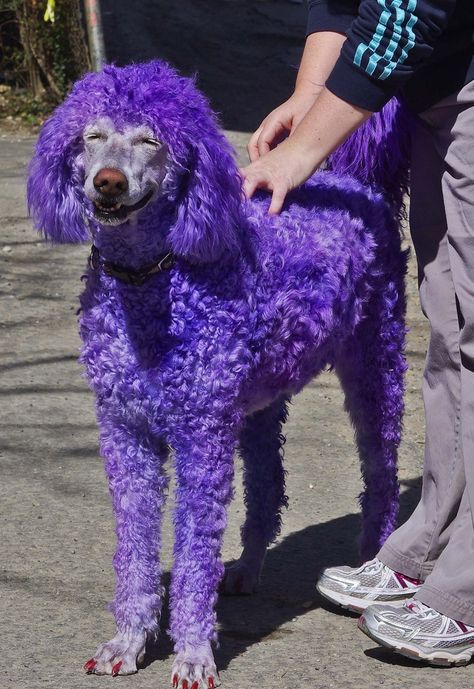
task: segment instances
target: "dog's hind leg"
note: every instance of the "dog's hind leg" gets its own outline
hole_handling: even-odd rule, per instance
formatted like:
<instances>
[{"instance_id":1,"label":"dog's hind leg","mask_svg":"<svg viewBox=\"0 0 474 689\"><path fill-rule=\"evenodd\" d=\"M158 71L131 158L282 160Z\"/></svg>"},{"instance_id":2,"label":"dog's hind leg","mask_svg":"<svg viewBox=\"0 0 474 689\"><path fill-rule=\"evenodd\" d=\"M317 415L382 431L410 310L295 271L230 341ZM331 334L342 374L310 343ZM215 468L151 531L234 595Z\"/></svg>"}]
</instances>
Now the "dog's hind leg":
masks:
<instances>
[{"instance_id":1,"label":"dog's hind leg","mask_svg":"<svg viewBox=\"0 0 474 689\"><path fill-rule=\"evenodd\" d=\"M161 513L166 485L166 479L162 470L168 447L154 438L141 427L134 428L124 417L113 421L101 419L101 450L106 463L106 467L116 520L117 545L114 560L116 576L116 592L112 607L117 625L117 634L112 640L99 646L93 658L84 667L88 673L119 675L135 673L145 653L146 640L157 632L161 603L160 573L158 560Z\"/></svg>"},{"instance_id":2,"label":"dog's hind leg","mask_svg":"<svg viewBox=\"0 0 474 689\"><path fill-rule=\"evenodd\" d=\"M172 671L172 681L175 686L201 689L210 687L217 683L217 674L210 642L217 641L215 607L218 586L223 574L223 567L220 557L222 539L227 519L227 506L232 495L233 465L237 431L234 422L203 417L187 419L185 423L177 425L179 429L173 442L176 453L176 475L177 479L176 506L174 520L176 532L171 591L171 619L170 632L175 644L176 655Z\"/></svg>"},{"instance_id":3,"label":"dog's hind leg","mask_svg":"<svg viewBox=\"0 0 474 689\"><path fill-rule=\"evenodd\" d=\"M287 506L287 498L285 494L285 473L283 467L283 445L285 441L281 428L287 417L287 402L285 398L281 398L264 409L256 412L246 418L240 437L240 451L244 464L244 492L246 508L246 519L241 531L243 551L238 561L228 567L222 584L222 592L231 595L243 595L253 593L258 583L267 547L279 534L281 526L281 509Z\"/></svg>"},{"instance_id":4,"label":"dog's hind leg","mask_svg":"<svg viewBox=\"0 0 474 689\"><path fill-rule=\"evenodd\" d=\"M387 279L383 289L372 296L367 319L360 323L354 338L344 344L341 357L336 366L346 396L346 406L354 426L365 489L360 497L363 525L361 541L361 554L364 559L373 557L394 528L398 510L397 450L401 439L403 408L405 361L404 353L405 333L404 315L405 306L403 274L396 281Z\"/></svg>"}]
</instances>

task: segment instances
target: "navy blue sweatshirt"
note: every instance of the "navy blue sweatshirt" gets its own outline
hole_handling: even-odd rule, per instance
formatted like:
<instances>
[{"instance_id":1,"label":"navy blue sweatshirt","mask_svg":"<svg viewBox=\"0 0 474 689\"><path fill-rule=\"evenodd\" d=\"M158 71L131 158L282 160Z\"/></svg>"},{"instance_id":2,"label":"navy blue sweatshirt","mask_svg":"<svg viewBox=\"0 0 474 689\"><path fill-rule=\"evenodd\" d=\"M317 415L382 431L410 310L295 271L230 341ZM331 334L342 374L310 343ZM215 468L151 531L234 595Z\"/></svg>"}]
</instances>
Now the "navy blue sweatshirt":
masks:
<instances>
[{"instance_id":1,"label":"navy blue sweatshirt","mask_svg":"<svg viewBox=\"0 0 474 689\"><path fill-rule=\"evenodd\" d=\"M307 35L319 31L336 31L347 35L341 54L326 84L329 90L347 102L371 111L377 111L394 95L401 92L414 112L421 112L442 98L453 93L474 78L474 0L309 0Z\"/></svg>"}]
</instances>

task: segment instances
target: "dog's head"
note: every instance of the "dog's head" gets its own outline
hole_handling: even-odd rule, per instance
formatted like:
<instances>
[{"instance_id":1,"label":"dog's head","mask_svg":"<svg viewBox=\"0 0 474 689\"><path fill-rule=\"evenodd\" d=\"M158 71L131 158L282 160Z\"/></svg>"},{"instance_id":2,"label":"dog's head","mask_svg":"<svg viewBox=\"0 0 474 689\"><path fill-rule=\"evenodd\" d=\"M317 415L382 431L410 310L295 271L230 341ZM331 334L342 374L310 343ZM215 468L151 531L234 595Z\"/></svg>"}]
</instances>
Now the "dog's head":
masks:
<instances>
[{"instance_id":1,"label":"dog's head","mask_svg":"<svg viewBox=\"0 0 474 689\"><path fill-rule=\"evenodd\" d=\"M122 68L107 66L99 73L87 75L73 87L72 92L43 126L30 167L28 186L28 204L36 226L48 238L57 242L79 242L88 238L89 223L116 231L131 219L150 213L155 203L157 212L164 198L175 204L175 215L166 237L173 252L197 261L213 261L225 251L236 248L241 194L240 180L230 147L219 130L209 105L192 80L181 76L163 62L154 61Z\"/></svg>"}]
</instances>

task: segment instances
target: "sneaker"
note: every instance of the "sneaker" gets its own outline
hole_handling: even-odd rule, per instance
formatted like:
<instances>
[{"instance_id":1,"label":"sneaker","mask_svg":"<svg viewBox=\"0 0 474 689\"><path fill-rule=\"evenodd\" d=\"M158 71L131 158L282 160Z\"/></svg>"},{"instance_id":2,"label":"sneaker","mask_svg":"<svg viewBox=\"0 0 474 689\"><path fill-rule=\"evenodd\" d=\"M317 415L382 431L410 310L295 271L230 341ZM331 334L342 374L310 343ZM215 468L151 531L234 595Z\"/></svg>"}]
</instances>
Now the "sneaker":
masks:
<instances>
[{"instance_id":1,"label":"sneaker","mask_svg":"<svg viewBox=\"0 0 474 689\"><path fill-rule=\"evenodd\" d=\"M361 612L376 602L389 602L393 605L402 605L416 593L422 584L420 580L410 578L400 573L394 571L376 558L365 563L360 568L351 568L347 566L328 568L323 571L317 583L316 588L322 596L337 605L355 612Z\"/></svg>"},{"instance_id":2,"label":"sneaker","mask_svg":"<svg viewBox=\"0 0 474 689\"><path fill-rule=\"evenodd\" d=\"M445 616L417 600L413 600L400 608L387 605L373 605L367 608L358 621L359 628L374 641L393 650L401 655L435 665L463 665L469 662L474 653L474 628Z\"/></svg>"}]
</instances>

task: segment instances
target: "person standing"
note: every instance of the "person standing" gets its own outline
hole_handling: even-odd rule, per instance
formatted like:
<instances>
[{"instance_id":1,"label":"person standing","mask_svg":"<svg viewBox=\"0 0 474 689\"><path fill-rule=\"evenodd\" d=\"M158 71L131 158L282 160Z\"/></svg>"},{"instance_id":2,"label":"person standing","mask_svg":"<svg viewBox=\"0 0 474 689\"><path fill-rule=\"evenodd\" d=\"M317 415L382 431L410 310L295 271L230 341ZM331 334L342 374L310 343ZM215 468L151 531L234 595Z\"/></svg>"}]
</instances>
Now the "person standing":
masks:
<instances>
[{"instance_id":1,"label":"person standing","mask_svg":"<svg viewBox=\"0 0 474 689\"><path fill-rule=\"evenodd\" d=\"M244 192L249 198L259 187L271 191L270 213L281 212L287 192L304 182L346 138L394 95L401 95L416 116L411 165L410 226L417 259L421 307L431 326L423 383L426 424L425 451L421 500L410 518L390 536L376 557L356 569L343 566L324 569L316 586L322 595L338 605L362 612L358 626L373 639L399 653L435 664L463 664L474 655L474 59L473 55L474 3L468 0L309 0L307 39L293 95L264 119L247 146L251 163L242 170ZM275 145L285 134L290 135L279 145Z\"/></svg>"}]
</instances>

